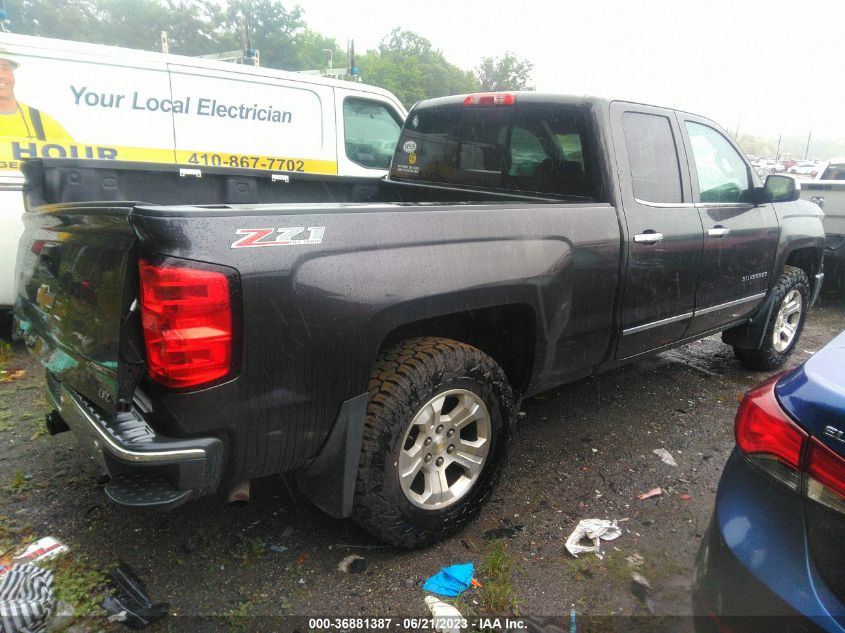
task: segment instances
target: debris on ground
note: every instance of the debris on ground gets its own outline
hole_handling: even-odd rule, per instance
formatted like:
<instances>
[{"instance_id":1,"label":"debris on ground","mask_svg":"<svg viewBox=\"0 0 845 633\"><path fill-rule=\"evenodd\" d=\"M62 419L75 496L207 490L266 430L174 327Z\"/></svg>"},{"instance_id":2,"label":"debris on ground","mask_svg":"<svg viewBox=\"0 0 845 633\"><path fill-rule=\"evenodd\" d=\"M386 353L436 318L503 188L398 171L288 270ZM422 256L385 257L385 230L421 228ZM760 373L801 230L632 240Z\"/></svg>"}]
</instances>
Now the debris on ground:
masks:
<instances>
[{"instance_id":1,"label":"debris on ground","mask_svg":"<svg viewBox=\"0 0 845 633\"><path fill-rule=\"evenodd\" d=\"M277 553L284 553L284 552L288 551L288 547L284 546L276 545L269 545L269 549L274 552Z\"/></svg>"},{"instance_id":2,"label":"debris on ground","mask_svg":"<svg viewBox=\"0 0 845 633\"><path fill-rule=\"evenodd\" d=\"M113 570L108 574L111 581L109 594L105 597L102 605L104 610L110 614L108 618L109 622L120 622L134 628L142 628L165 615L169 606L168 603L153 604L149 598L144 584L127 564L121 562L118 567Z\"/></svg>"},{"instance_id":3,"label":"debris on ground","mask_svg":"<svg viewBox=\"0 0 845 633\"><path fill-rule=\"evenodd\" d=\"M662 495L663 491L661 487L656 487L637 496L638 500L644 500Z\"/></svg>"},{"instance_id":4,"label":"debris on ground","mask_svg":"<svg viewBox=\"0 0 845 633\"><path fill-rule=\"evenodd\" d=\"M68 547L64 545L52 537L45 537L32 543L28 546L20 553L11 557L5 556L0 559L0 578L12 569L14 563L29 563L48 559L56 556L64 552L68 551Z\"/></svg>"},{"instance_id":5,"label":"debris on ground","mask_svg":"<svg viewBox=\"0 0 845 633\"><path fill-rule=\"evenodd\" d=\"M73 605L68 602L63 600L58 600L55 605L44 629L48 633L52 633L62 631L64 632L76 630L76 626L70 627L75 618Z\"/></svg>"},{"instance_id":6,"label":"debris on ground","mask_svg":"<svg viewBox=\"0 0 845 633\"><path fill-rule=\"evenodd\" d=\"M625 558L625 559L629 566L634 567L638 567L644 565L644 558L640 554L635 552Z\"/></svg>"},{"instance_id":7,"label":"debris on ground","mask_svg":"<svg viewBox=\"0 0 845 633\"><path fill-rule=\"evenodd\" d=\"M353 554L344 558L338 565L338 570L345 573L352 574L363 573L366 569L367 565L366 558Z\"/></svg>"},{"instance_id":8,"label":"debris on ground","mask_svg":"<svg viewBox=\"0 0 845 633\"><path fill-rule=\"evenodd\" d=\"M281 532L280 537L282 539L286 539L293 535L294 531L294 529L292 526L288 526Z\"/></svg>"},{"instance_id":9,"label":"debris on ground","mask_svg":"<svg viewBox=\"0 0 845 633\"><path fill-rule=\"evenodd\" d=\"M468 563L455 565L441 569L438 573L428 578L423 586L423 589L432 593L448 597L456 597L470 587L474 574L474 564L470 562Z\"/></svg>"},{"instance_id":10,"label":"debris on ground","mask_svg":"<svg viewBox=\"0 0 845 633\"><path fill-rule=\"evenodd\" d=\"M482 538L485 540L497 540L503 538L512 538L524 529L524 525L520 524L518 525L506 526L485 531Z\"/></svg>"},{"instance_id":11,"label":"debris on ground","mask_svg":"<svg viewBox=\"0 0 845 633\"><path fill-rule=\"evenodd\" d=\"M663 448L657 448L652 451L652 453L660 458L662 462L670 466L677 467L678 465L675 459L667 449Z\"/></svg>"},{"instance_id":12,"label":"debris on ground","mask_svg":"<svg viewBox=\"0 0 845 633\"><path fill-rule=\"evenodd\" d=\"M53 572L28 563L12 565L0 578L0 631L7 633L22 633L41 630L44 626L53 607Z\"/></svg>"},{"instance_id":13,"label":"debris on ground","mask_svg":"<svg viewBox=\"0 0 845 633\"><path fill-rule=\"evenodd\" d=\"M631 591L636 597L645 602L649 601L649 595L651 591L651 586L648 580L641 574L637 572L632 572L631 577Z\"/></svg>"},{"instance_id":14,"label":"debris on ground","mask_svg":"<svg viewBox=\"0 0 845 633\"><path fill-rule=\"evenodd\" d=\"M580 553L595 552L598 557L602 558L600 540L613 540L621 536L621 531L616 520L611 521L600 519L586 519L579 522L575 529L570 535L566 542L566 547L572 556L577 558ZM589 545L580 544L584 540L593 542Z\"/></svg>"},{"instance_id":15,"label":"debris on ground","mask_svg":"<svg viewBox=\"0 0 845 633\"><path fill-rule=\"evenodd\" d=\"M680 499L686 501L691 499L691 496L688 494L682 494L681 496L680 494Z\"/></svg>"},{"instance_id":16,"label":"debris on ground","mask_svg":"<svg viewBox=\"0 0 845 633\"><path fill-rule=\"evenodd\" d=\"M0 382L11 382L24 377L27 371L23 369L10 369L8 370L0 370Z\"/></svg>"},{"instance_id":17,"label":"debris on ground","mask_svg":"<svg viewBox=\"0 0 845 633\"><path fill-rule=\"evenodd\" d=\"M461 625L463 618L461 614L455 607L440 600L432 596L426 596L425 601L432 615L432 623L435 631L439 633L461 633L462 630Z\"/></svg>"}]
</instances>

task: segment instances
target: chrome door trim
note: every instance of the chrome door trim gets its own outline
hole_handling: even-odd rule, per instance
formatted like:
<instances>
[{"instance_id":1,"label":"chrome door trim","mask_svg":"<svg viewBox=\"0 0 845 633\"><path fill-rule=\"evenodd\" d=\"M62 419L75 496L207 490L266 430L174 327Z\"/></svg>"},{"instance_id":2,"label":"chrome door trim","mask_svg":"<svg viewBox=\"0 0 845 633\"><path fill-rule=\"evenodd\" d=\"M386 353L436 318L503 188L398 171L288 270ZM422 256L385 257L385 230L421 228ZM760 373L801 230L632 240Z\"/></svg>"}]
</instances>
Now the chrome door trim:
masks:
<instances>
[{"instance_id":1,"label":"chrome door trim","mask_svg":"<svg viewBox=\"0 0 845 633\"><path fill-rule=\"evenodd\" d=\"M684 320L692 317L695 314L692 312L682 314L657 321L644 324L623 330L623 336L638 333L646 330Z\"/></svg>"},{"instance_id":2,"label":"chrome door trim","mask_svg":"<svg viewBox=\"0 0 845 633\"><path fill-rule=\"evenodd\" d=\"M697 316L712 313L720 310L725 309L763 298L768 294L764 292L747 297L705 308L699 310L695 310L694 316Z\"/></svg>"},{"instance_id":3,"label":"chrome door trim","mask_svg":"<svg viewBox=\"0 0 845 633\"><path fill-rule=\"evenodd\" d=\"M623 336L638 333L650 329L673 323L698 316L707 314L764 298L767 293L763 292L736 300L690 312L677 315L664 319L647 323L623 330Z\"/></svg>"}]
</instances>

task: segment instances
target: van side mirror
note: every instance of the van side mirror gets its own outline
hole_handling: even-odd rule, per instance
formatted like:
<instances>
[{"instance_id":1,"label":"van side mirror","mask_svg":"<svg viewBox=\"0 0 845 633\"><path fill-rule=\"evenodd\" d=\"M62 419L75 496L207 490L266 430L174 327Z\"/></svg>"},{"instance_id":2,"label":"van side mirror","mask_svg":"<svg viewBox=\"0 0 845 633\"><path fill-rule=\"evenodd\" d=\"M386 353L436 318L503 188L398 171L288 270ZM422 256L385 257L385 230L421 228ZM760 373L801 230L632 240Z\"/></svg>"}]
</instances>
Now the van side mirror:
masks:
<instances>
[{"instance_id":1,"label":"van side mirror","mask_svg":"<svg viewBox=\"0 0 845 633\"><path fill-rule=\"evenodd\" d=\"M770 202L789 202L799 200L801 189L800 183L795 179L789 176L772 174L766 178L764 189L768 194Z\"/></svg>"}]
</instances>

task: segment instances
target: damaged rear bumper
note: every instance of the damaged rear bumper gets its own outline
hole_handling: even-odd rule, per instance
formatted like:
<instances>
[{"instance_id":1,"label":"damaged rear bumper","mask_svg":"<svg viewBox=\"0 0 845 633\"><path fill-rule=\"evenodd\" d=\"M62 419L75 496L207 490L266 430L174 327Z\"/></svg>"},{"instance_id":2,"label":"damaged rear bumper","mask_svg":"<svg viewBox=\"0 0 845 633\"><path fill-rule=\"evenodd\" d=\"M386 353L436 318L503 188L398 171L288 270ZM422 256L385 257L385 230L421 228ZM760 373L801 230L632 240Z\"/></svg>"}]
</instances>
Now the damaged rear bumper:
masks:
<instances>
[{"instance_id":1,"label":"damaged rear bumper","mask_svg":"<svg viewBox=\"0 0 845 633\"><path fill-rule=\"evenodd\" d=\"M47 378L49 398L62 419L93 458L111 478L105 489L107 496L120 505L140 507L175 507L191 499L213 493L219 485L223 467L223 443L217 438L172 439L160 436L152 430L137 407L126 413L118 413L114 421L110 422L83 396L65 385L48 373Z\"/></svg>"}]
</instances>

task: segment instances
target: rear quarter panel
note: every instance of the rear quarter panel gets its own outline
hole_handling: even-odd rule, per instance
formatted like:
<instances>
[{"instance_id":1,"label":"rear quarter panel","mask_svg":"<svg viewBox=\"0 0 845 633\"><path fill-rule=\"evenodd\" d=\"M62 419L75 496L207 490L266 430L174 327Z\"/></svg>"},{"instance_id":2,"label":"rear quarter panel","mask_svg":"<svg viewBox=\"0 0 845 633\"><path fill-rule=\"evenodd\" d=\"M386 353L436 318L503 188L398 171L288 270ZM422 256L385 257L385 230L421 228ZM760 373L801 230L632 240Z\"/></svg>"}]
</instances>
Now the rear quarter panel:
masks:
<instances>
[{"instance_id":1,"label":"rear quarter panel","mask_svg":"<svg viewBox=\"0 0 845 633\"><path fill-rule=\"evenodd\" d=\"M305 464L321 447L343 401L364 392L380 346L392 330L414 321L501 305L528 306L536 334L532 390L563 381L565 376L588 370L606 356L613 327L613 304L618 285L620 242L615 208L605 204L520 204L514 205L389 205L254 207L216 211L184 209L181 217L165 216L152 209L142 209L132 216L142 256L168 255L221 263L239 270L242 288L244 325L242 371L232 382L202 392L176 393L145 386L165 413L160 422L175 436L212 431L229 436L243 466L240 479L292 469ZM231 249L242 229L294 227L325 227L321 243Z\"/></svg>"}]
</instances>

